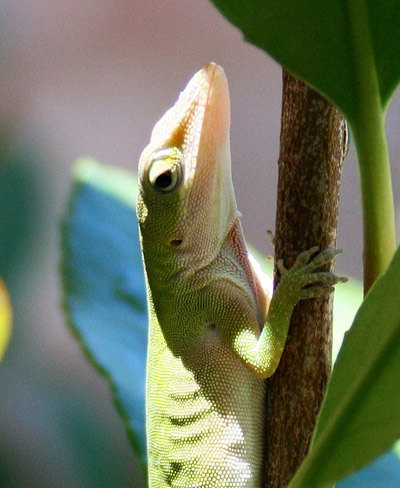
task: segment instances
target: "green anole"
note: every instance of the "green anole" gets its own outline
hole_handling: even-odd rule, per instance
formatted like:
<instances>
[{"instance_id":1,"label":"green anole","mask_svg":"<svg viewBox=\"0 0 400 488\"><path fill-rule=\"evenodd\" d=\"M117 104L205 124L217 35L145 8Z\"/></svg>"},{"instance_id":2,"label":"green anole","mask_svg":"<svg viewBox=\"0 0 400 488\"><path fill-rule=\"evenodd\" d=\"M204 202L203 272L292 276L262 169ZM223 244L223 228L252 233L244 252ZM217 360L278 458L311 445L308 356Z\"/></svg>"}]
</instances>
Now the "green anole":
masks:
<instances>
[{"instance_id":1,"label":"green anole","mask_svg":"<svg viewBox=\"0 0 400 488\"><path fill-rule=\"evenodd\" d=\"M332 261L339 251L328 249L316 254L317 248L302 252L288 271L281 262L276 263L282 278L271 299L265 293L247 253L232 183L230 149L230 106L228 84L222 67L211 63L194 75L176 103L155 126L150 143L142 153L139 164L139 184L137 210L146 275L150 327L147 372L146 407L150 488L260 488L264 436L263 411L266 378L274 373L282 354L293 309L299 300L316 297L332 290L333 285L344 280L331 273L318 271L319 267Z\"/></svg>"}]
</instances>

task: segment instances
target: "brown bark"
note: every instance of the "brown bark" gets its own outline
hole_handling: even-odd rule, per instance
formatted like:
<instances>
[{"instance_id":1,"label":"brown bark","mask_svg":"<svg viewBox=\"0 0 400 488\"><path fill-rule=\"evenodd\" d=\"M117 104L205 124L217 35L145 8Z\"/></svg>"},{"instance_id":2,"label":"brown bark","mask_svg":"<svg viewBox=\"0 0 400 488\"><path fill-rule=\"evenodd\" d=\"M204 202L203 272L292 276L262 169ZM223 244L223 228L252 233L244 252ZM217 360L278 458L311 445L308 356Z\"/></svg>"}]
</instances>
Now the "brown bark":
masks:
<instances>
[{"instance_id":1,"label":"brown bark","mask_svg":"<svg viewBox=\"0 0 400 488\"><path fill-rule=\"evenodd\" d=\"M340 112L320 95L300 81L283 71L283 92L279 166L279 174L275 241L275 259L282 259L286 267L290 267L296 257L301 251L317 245L322 249L336 246L336 239L340 180L345 152L346 125ZM321 298L302 301L295 309L283 355L277 371L268 381L266 407L266 451L265 488L285 488L306 455L331 368L332 318L332 297L327 294Z\"/></svg>"}]
</instances>

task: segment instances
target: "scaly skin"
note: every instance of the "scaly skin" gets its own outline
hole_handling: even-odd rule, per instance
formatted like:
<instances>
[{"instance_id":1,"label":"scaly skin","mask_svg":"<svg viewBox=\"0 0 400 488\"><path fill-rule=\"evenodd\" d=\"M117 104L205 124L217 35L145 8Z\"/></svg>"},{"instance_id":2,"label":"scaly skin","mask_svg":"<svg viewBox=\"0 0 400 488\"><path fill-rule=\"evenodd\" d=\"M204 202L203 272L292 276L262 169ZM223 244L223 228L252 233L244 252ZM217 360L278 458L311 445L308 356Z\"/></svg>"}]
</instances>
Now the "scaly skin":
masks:
<instances>
[{"instance_id":1,"label":"scaly skin","mask_svg":"<svg viewBox=\"0 0 400 488\"><path fill-rule=\"evenodd\" d=\"M230 110L228 86L222 67L210 63L194 76L176 103L155 126L149 146L144 150L139 163L139 187L137 209L146 274L150 323L146 397L149 474L150 488L260 488L263 447L263 408L266 378L275 372L283 349L293 308L299 300L321 295L341 279L330 273L314 272L317 268L333 259L337 251L325 250L309 261L316 248L301 254L288 272L280 262L281 280L270 303L248 259L232 184L229 140ZM316 281L321 285L303 289Z\"/></svg>"}]
</instances>

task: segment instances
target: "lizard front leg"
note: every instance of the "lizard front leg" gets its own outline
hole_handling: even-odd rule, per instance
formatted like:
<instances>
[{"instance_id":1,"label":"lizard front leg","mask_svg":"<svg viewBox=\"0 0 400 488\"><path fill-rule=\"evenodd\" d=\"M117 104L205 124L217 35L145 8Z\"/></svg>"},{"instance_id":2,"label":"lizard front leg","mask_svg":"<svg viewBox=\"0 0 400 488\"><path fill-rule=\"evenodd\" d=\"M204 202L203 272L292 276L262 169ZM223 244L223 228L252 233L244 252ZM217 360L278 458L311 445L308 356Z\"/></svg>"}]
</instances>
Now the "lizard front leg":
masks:
<instances>
[{"instance_id":1,"label":"lizard front leg","mask_svg":"<svg viewBox=\"0 0 400 488\"><path fill-rule=\"evenodd\" d=\"M317 271L320 267L332 261L340 251L332 249L325 249L312 259L312 255L319 249L315 247L300 254L292 267L288 270L284 267L282 261L276 263L281 274L281 280L274 293L271 301L265 323L260 334L258 333L259 327L254 310L251 303L241 291L240 287L227 289L219 284L214 284L218 288L217 295L224 295L220 298L227 304L223 311L217 313L218 317L215 321L219 331L235 352L256 375L265 378L270 376L275 372L280 360L286 340L291 317L295 305L301 300L318 297L333 290L334 285L348 280L326 271Z\"/></svg>"}]
</instances>

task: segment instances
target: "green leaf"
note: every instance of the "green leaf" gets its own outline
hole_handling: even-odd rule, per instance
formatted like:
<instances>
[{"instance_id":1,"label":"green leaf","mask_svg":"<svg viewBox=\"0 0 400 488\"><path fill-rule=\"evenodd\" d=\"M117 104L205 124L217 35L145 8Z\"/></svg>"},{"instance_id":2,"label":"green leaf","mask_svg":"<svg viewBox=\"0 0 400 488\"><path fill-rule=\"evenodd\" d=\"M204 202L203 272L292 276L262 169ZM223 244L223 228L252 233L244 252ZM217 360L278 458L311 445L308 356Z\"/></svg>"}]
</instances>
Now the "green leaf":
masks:
<instances>
[{"instance_id":1,"label":"green leaf","mask_svg":"<svg viewBox=\"0 0 400 488\"><path fill-rule=\"evenodd\" d=\"M265 50L288 70L319 91L339 107L350 123L357 151L360 173L364 228L364 281L367 291L379 275L385 271L396 249L394 211L388 151L384 127L384 121L388 102L400 79L400 6L397 0L300 0L212 0L225 16L241 30L248 41Z\"/></svg>"},{"instance_id":2,"label":"green leaf","mask_svg":"<svg viewBox=\"0 0 400 488\"><path fill-rule=\"evenodd\" d=\"M248 0L244 2L239 0L211 0L230 21L242 30L246 40L266 51L288 70L324 94L338 106L349 120L353 121L359 109L358 104L361 90L360 77L368 76L376 79L378 93L382 108L386 106L400 79L400 8L398 0L333 0L329 1L313 0L300 1L296 0ZM363 73L362 62L368 62L369 73Z\"/></svg>"},{"instance_id":3,"label":"green leaf","mask_svg":"<svg viewBox=\"0 0 400 488\"><path fill-rule=\"evenodd\" d=\"M387 450L400 435L400 383L398 377L400 369L400 308L399 304L400 290L400 247L396 253L386 273L379 278L371 289L357 314L352 327L347 334L332 374L318 421L310 452L291 483L290 488L304 487L311 488L316 487L320 488L332 486L333 482L355 471L370 462L377 456Z\"/></svg>"},{"instance_id":4,"label":"green leaf","mask_svg":"<svg viewBox=\"0 0 400 488\"><path fill-rule=\"evenodd\" d=\"M85 351L96 366L107 378L113 391L116 404L127 425L128 433L135 451L145 471L146 460L144 404L146 351L147 347L147 323L146 296L136 216L134 208L137 184L134 175L115 168L103 166L89 159L83 159L76 165L74 185L68 212L64 222L62 239L63 249L62 263L64 294L64 304L70 325L80 340Z\"/></svg>"}]
</instances>

